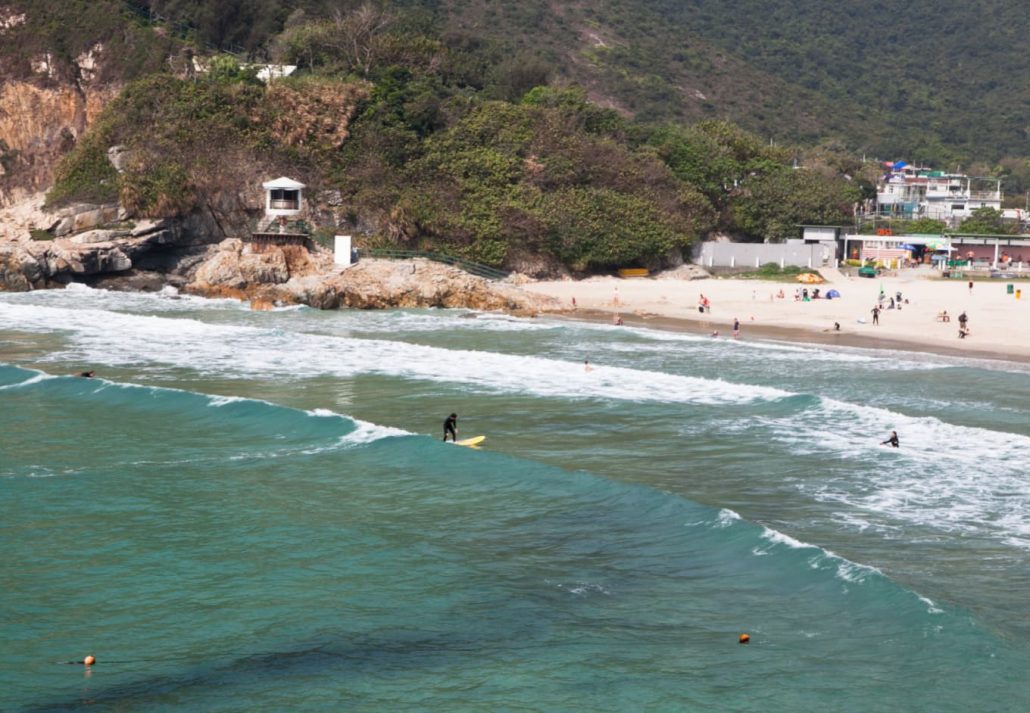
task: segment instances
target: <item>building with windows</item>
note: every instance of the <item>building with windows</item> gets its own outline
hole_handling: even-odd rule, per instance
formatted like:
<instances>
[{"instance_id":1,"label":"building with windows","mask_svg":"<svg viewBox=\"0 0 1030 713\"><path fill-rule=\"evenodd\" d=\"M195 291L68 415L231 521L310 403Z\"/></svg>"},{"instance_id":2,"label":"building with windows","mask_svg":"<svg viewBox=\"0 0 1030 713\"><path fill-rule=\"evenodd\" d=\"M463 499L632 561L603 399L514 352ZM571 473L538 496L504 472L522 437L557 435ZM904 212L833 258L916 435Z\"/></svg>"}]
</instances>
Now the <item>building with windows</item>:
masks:
<instances>
[{"instance_id":1,"label":"building with windows","mask_svg":"<svg viewBox=\"0 0 1030 713\"><path fill-rule=\"evenodd\" d=\"M889 163L885 164L887 171L878 182L876 200L872 210L875 216L906 219L925 218L944 221L949 227L954 227L978 209L986 207L1001 211L1002 197L1000 179L937 171L923 167L911 166L903 162Z\"/></svg>"}]
</instances>

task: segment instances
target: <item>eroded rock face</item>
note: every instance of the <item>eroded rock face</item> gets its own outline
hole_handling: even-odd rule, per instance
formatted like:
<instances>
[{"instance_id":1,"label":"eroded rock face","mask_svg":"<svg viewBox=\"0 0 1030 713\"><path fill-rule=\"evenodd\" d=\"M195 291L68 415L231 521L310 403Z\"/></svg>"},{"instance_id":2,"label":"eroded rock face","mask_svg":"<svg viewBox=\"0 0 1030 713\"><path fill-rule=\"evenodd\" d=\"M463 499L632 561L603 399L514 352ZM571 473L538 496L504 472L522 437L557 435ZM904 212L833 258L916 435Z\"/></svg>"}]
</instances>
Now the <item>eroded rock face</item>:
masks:
<instances>
[{"instance_id":1,"label":"eroded rock face","mask_svg":"<svg viewBox=\"0 0 1030 713\"><path fill-rule=\"evenodd\" d=\"M0 177L0 206L19 200L31 193L44 190L51 184L55 167L102 110L118 94L119 86L84 86L58 85L42 86L25 81L0 81L0 134L0 145L5 146L10 158L8 175Z\"/></svg>"}]
</instances>

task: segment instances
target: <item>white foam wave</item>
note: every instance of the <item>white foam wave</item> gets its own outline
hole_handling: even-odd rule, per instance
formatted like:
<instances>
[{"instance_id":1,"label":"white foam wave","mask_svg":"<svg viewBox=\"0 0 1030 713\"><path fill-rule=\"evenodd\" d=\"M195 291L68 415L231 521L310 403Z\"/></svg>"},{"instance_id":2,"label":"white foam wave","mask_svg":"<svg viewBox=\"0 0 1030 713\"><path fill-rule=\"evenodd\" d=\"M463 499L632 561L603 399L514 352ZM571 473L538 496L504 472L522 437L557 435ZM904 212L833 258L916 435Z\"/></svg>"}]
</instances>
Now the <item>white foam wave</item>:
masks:
<instances>
[{"instance_id":1,"label":"white foam wave","mask_svg":"<svg viewBox=\"0 0 1030 713\"><path fill-rule=\"evenodd\" d=\"M0 386L0 391L5 390L13 390L26 387L52 379L59 378L57 376L44 373L38 373L26 379L26 380L6 385Z\"/></svg>"},{"instance_id":2,"label":"white foam wave","mask_svg":"<svg viewBox=\"0 0 1030 713\"><path fill-rule=\"evenodd\" d=\"M729 509L724 508L719 511L716 522L718 527L723 528L731 526L733 523L741 520L740 515L734 511Z\"/></svg>"},{"instance_id":3,"label":"white foam wave","mask_svg":"<svg viewBox=\"0 0 1030 713\"><path fill-rule=\"evenodd\" d=\"M920 601L924 603L927 607L927 613L932 614L939 614L943 613L943 610L937 607L933 601L926 597L919 595L917 595Z\"/></svg>"},{"instance_id":4,"label":"white foam wave","mask_svg":"<svg viewBox=\"0 0 1030 713\"><path fill-rule=\"evenodd\" d=\"M763 531L761 537L771 543L783 545L793 549L801 549L816 548L816 546L802 542L790 536L767 527L763 527Z\"/></svg>"},{"instance_id":5,"label":"white foam wave","mask_svg":"<svg viewBox=\"0 0 1030 713\"><path fill-rule=\"evenodd\" d=\"M208 298L191 295L181 295L175 287L167 286L156 292L120 292L93 288L79 283L71 283L63 289L40 290L20 293L2 293L0 301L12 304L33 305L69 309L103 309L117 311L179 312L204 310L233 311L250 311L249 304L235 299L225 298Z\"/></svg>"},{"instance_id":6,"label":"white foam wave","mask_svg":"<svg viewBox=\"0 0 1030 713\"><path fill-rule=\"evenodd\" d=\"M838 565L836 571L836 576L843 581L851 583L860 583L865 581L870 575L877 574L883 574L876 568L859 564L846 560L841 560Z\"/></svg>"},{"instance_id":7,"label":"white foam wave","mask_svg":"<svg viewBox=\"0 0 1030 713\"><path fill-rule=\"evenodd\" d=\"M217 408L231 404L251 400L243 397L219 395L221 396L212 396L209 400L209 406Z\"/></svg>"},{"instance_id":8,"label":"white foam wave","mask_svg":"<svg viewBox=\"0 0 1030 713\"><path fill-rule=\"evenodd\" d=\"M934 417L905 415L886 409L822 398L819 406L806 414L803 424L796 417L782 418L762 417L755 419L792 452L819 457L826 463L826 472L799 482L819 501L846 504L854 515L869 520L889 520L877 526L889 528L901 521L945 532L980 535L1030 545L1030 482L1021 454L1030 453L1030 437L988 429L951 424ZM899 450L878 444L893 429L902 438ZM849 467L834 469L835 462L849 462Z\"/></svg>"},{"instance_id":9,"label":"white foam wave","mask_svg":"<svg viewBox=\"0 0 1030 713\"><path fill-rule=\"evenodd\" d=\"M354 445L366 444L383 439L388 438L414 435L409 432L398 428L383 426L355 419L356 426L355 430L340 438L339 444Z\"/></svg>"},{"instance_id":10,"label":"white foam wave","mask_svg":"<svg viewBox=\"0 0 1030 713\"><path fill-rule=\"evenodd\" d=\"M255 375L298 377L328 375L346 378L364 374L378 374L425 381L459 383L470 389L509 393L529 393L543 397L616 399L625 401L712 404L743 403L787 397L790 393L776 388L620 367L605 367L586 372L581 363L536 357L467 350L455 350L383 340L291 332L285 330L211 324L192 319L133 315L97 310L72 310L0 303L0 316L12 328L42 332L65 331L74 336L67 350L50 355L50 360L71 359L115 366L135 366L141 363L164 364L237 378L249 378Z\"/></svg>"}]
</instances>

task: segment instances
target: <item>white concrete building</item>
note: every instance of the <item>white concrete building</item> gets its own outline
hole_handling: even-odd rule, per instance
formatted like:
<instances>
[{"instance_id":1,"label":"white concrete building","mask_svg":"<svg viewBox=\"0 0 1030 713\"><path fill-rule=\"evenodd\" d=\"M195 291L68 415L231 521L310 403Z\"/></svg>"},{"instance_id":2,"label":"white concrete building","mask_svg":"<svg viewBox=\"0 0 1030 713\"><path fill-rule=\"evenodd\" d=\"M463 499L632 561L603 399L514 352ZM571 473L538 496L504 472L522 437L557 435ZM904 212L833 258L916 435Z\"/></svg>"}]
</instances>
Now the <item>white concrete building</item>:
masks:
<instances>
[{"instance_id":1,"label":"white concrete building","mask_svg":"<svg viewBox=\"0 0 1030 713\"><path fill-rule=\"evenodd\" d=\"M922 167L910 166L903 164L891 164L877 185L876 202L872 212L877 216L909 219L926 218L943 221L950 227L954 227L978 209L986 207L1001 211L1002 197L999 179L938 171Z\"/></svg>"},{"instance_id":2,"label":"white concrete building","mask_svg":"<svg viewBox=\"0 0 1030 713\"><path fill-rule=\"evenodd\" d=\"M286 177L280 177L274 180L263 183L262 186L266 194L266 206L265 210L266 216L271 218L283 216L288 217L299 215L303 209L302 192L306 185Z\"/></svg>"}]
</instances>

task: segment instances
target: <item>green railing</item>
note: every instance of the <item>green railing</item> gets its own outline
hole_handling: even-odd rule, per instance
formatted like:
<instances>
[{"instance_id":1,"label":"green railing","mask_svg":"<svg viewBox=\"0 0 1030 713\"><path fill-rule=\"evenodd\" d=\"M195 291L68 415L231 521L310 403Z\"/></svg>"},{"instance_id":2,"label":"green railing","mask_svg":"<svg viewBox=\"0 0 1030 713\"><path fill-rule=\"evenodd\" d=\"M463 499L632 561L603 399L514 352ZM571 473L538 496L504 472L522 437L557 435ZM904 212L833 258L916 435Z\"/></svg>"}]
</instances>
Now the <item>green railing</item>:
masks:
<instances>
[{"instance_id":1,"label":"green railing","mask_svg":"<svg viewBox=\"0 0 1030 713\"><path fill-rule=\"evenodd\" d=\"M371 249L369 250L359 250L359 256L366 255L373 257L392 259L404 259L421 258L453 266L471 274L490 280L502 280L508 277L510 273L502 270L448 255L438 253L406 250L386 249Z\"/></svg>"}]
</instances>

